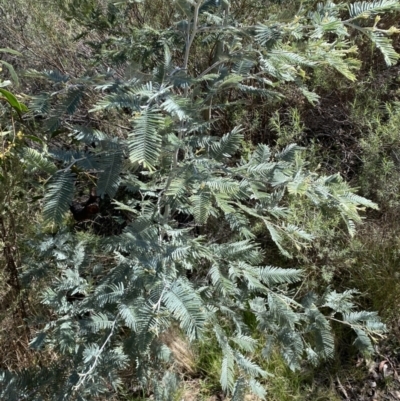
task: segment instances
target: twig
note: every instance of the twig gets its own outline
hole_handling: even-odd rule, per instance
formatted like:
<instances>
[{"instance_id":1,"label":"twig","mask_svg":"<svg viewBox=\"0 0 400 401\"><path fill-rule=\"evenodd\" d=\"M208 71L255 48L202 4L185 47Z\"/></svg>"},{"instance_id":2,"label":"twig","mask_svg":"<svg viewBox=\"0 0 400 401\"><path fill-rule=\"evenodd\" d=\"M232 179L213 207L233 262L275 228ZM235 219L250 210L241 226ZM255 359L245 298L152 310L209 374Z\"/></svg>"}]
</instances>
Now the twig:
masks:
<instances>
[{"instance_id":1,"label":"twig","mask_svg":"<svg viewBox=\"0 0 400 401\"><path fill-rule=\"evenodd\" d=\"M186 44L183 69L188 71L188 66L190 51L192 45L195 37L197 33L197 28L199 12L200 7L202 3L202 0L198 0L196 4L194 9L193 26L192 32L190 34L190 24L188 20L188 24ZM178 157L180 148L179 144L173 155L173 161L172 170L168 178L164 191L166 194L170 186L174 177L173 172L177 168L178 164ZM170 205L166 204L163 217L163 224L168 220L170 213ZM183 130L181 129L178 134L178 139L180 143L183 136ZM187 98L188 96L188 85L186 85L184 91L184 97Z\"/></svg>"},{"instance_id":2,"label":"twig","mask_svg":"<svg viewBox=\"0 0 400 401\"><path fill-rule=\"evenodd\" d=\"M83 374L79 374L80 378L76 386L72 387L76 392L84 383L86 379L93 371L96 367L98 363L100 357L107 344L110 340L113 334L118 317L114 320L114 321L112 325L110 333L101 347L98 351L96 355L93 363L90 367L87 372Z\"/></svg>"},{"instance_id":3,"label":"twig","mask_svg":"<svg viewBox=\"0 0 400 401\"><path fill-rule=\"evenodd\" d=\"M347 392L341 382L338 376L336 377L338 384L339 388L342 392L346 399L347 400L349 400L349 396L348 396Z\"/></svg>"}]
</instances>

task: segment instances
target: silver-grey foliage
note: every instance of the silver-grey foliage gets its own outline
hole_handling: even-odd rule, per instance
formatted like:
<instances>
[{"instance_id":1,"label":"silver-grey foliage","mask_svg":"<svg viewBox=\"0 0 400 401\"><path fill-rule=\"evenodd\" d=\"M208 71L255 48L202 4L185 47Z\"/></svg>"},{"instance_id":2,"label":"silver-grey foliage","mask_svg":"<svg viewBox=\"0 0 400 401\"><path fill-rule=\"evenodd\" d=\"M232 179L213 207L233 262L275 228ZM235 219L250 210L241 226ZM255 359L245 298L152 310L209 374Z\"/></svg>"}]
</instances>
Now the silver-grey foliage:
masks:
<instances>
[{"instance_id":1,"label":"silver-grey foliage","mask_svg":"<svg viewBox=\"0 0 400 401\"><path fill-rule=\"evenodd\" d=\"M87 400L116 391L121 383L120 372L128 367L135 372L137 382L147 389L153 388L155 400L168 400L176 389L176 377L168 370L171 357L161 335L171 328L178 328L191 342L200 339L206 334L214 336L222 351L221 388L235 400L241 400L249 389L262 398L266 397L263 382L268 373L253 361L254 351L262 349L263 358L268 358L273 349L278 349L291 369L298 369L303 359L315 364L334 355L334 343L331 321L343 322L355 331L355 343L362 351L373 352L370 334L385 330L375 313L357 311L353 292L338 293L331 289L319 294L309 293L298 299L294 290L304 279L300 269L270 266L252 228L256 222L265 226L265 232L283 255L290 258L294 249L309 245L314 235L291 223L287 197L300 197L314 206L340 215L352 235L360 219L359 211L366 207L376 208L375 204L355 194L339 175L324 176L308 170L302 147L292 144L278 152L261 143L248 155L240 154L245 132L240 126L226 132L215 132L212 119L202 119L204 112L223 105L229 92L258 97L263 102L281 97L278 85L292 81L309 100L318 100L301 79L302 69L328 65L350 79L355 79L356 62L351 56L354 49L346 38L352 29L367 35L382 52L388 65L398 59L385 32L358 25L359 20L398 8L398 0L355 3L349 6L349 20L340 19L343 4L327 3L308 13L302 11L289 22L261 21L253 27L243 26L230 19L228 1L180 0L172 3L182 20L166 32L159 32L162 46L154 50L160 58L139 61L155 64L144 73L138 68L125 80L112 74L100 74L94 77L70 78L53 71L44 72L41 76L52 81L59 104L49 109L45 96L33 98L33 113L47 114L49 134L62 125L80 146L96 143L92 150L73 153L60 149L24 154L27 165L52 174L46 188L44 218L61 225L73 197L75 177L72 168L97 178L98 195L113 198L119 189L124 193L114 205L126 215L124 230L117 236L79 241L76 235L63 229L35 244L35 259L28 261L22 278L26 281L46 275L54 277L41 294L42 301L52 312L52 320L44 323L30 344L35 350L50 346L58 356L52 366L23 373L0 372L1 398L13 401L26 399ZM123 138L97 129L70 125L68 118L91 91L107 92L90 110L112 120L107 113L126 112L130 115L129 133ZM190 51L198 37L206 41L222 42L222 53L203 71L194 73ZM243 316L250 312L256 319L260 338L255 340ZM327 35L336 37L336 42L328 42ZM291 45L302 40L305 46ZM60 169L55 173L53 159Z\"/></svg>"}]
</instances>

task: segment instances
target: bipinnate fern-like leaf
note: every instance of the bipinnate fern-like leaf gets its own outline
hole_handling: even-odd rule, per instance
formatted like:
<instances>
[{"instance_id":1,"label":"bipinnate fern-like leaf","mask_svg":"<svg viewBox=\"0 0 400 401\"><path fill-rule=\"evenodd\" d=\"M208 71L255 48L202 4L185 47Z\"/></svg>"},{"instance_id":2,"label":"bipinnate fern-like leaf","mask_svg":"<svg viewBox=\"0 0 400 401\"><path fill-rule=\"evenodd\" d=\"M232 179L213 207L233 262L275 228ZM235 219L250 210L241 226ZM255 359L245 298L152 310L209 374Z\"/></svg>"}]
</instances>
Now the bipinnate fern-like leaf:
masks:
<instances>
[{"instance_id":1,"label":"bipinnate fern-like leaf","mask_svg":"<svg viewBox=\"0 0 400 401\"><path fill-rule=\"evenodd\" d=\"M235 74L245 76L249 73L251 69L254 65L255 63L251 60L247 59L243 59L235 63L232 70Z\"/></svg>"},{"instance_id":2,"label":"bipinnate fern-like leaf","mask_svg":"<svg viewBox=\"0 0 400 401\"><path fill-rule=\"evenodd\" d=\"M120 304L118 307L120 315L124 320L124 321L127 326L135 331L137 331L137 314L135 308L132 307L124 304Z\"/></svg>"},{"instance_id":3,"label":"bipinnate fern-like leaf","mask_svg":"<svg viewBox=\"0 0 400 401\"><path fill-rule=\"evenodd\" d=\"M241 134L242 130L240 127L235 127L232 131L226 134L222 137L220 141L211 144L210 153L211 157L218 161L220 161L227 157L231 157L238 149L243 138L243 134Z\"/></svg>"},{"instance_id":4,"label":"bipinnate fern-like leaf","mask_svg":"<svg viewBox=\"0 0 400 401\"><path fill-rule=\"evenodd\" d=\"M81 85L73 85L67 91L66 96L60 97L58 106L51 112L49 117L45 124L46 130L52 133L56 131L60 127L62 123L62 119L63 115L73 115L78 108L80 104L83 97L85 88ZM48 112L50 99L48 95L45 95L33 101L32 105L34 108L32 111L35 112L35 108L37 113L42 114Z\"/></svg>"},{"instance_id":5,"label":"bipinnate fern-like leaf","mask_svg":"<svg viewBox=\"0 0 400 401\"><path fill-rule=\"evenodd\" d=\"M45 93L44 94L40 94L32 97L29 106L31 113L37 116L46 116L50 113L51 109L51 96Z\"/></svg>"},{"instance_id":6,"label":"bipinnate fern-like leaf","mask_svg":"<svg viewBox=\"0 0 400 401\"><path fill-rule=\"evenodd\" d=\"M83 156L83 153L82 153L78 151L73 151L65 150L61 148L54 148L49 150L49 153L55 160L60 161L65 165L68 165L79 159Z\"/></svg>"},{"instance_id":7,"label":"bipinnate fern-like leaf","mask_svg":"<svg viewBox=\"0 0 400 401\"><path fill-rule=\"evenodd\" d=\"M290 253L284 248L283 244L283 240L282 233L280 233L278 227L274 226L272 223L267 220L264 219L264 222L271 237L271 238L276 245L279 249L282 254L287 257L290 258L292 257Z\"/></svg>"},{"instance_id":8,"label":"bipinnate fern-like leaf","mask_svg":"<svg viewBox=\"0 0 400 401\"><path fill-rule=\"evenodd\" d=\"M241 401L245 399L245 398L247 387L246 379L243 377L239 377L236 381L233 389L231 401Z\"/></svg>"},{"instance_id":9,"label":"bipinnate fern-like leaf","mask_svg":"<svg viewBox=\"0 0 400 401\"><path fill-rule=\"evenodd\" d=\"M229 346L224 349L224 353L222 361L221 370L220 381L223 391L232 391L234 387L234 367L235 363L234 358L232 351Z\"/></svg>"},{"instance_id":10,"label":"bipinnate fern-like leaf","mask_svg":"<svg viewBox=\"0 0 400 401\"><path fill-rule=\"evenodd\" d=\"M43 214L45 221L61 224L64 214L68 211L73 199L74 189L74 185L76 176L69 170L61 170L52 177L48 185L44 200L45 201L44 205Z\"/></svg>"},{"instance_id":11,"label":"bipinnate fern-like leaf","mask_svg":"<svg viewBox=\"0 0 400 401\"><path fill-rule=\"evenodd\" d=\"M68 75L64 74L57 70L45 70L42 72L37 71L32 69L31 69L27 71L27 76L44 79L42 78L44 78L51 81L52 82L57 84L61 83L65 83L69 81L70 77Z\"/></svg>"},{"instance_id":12,"label":"bipinnate fern-like leaf","mask_svg":"<svg viewBox=\"0 0 400 401\"><path fill-rule=\"evenodd\" d=\"M280 268L267 266L260 269L260 278L269 286L273 286L279 284L288 283L295 283L300 281L303 276L303 272L299 269L284 268Z\"/></svg>"},{"instance_id":13,"label":"bipinnate fern-like leaf","mask_svg":"<svg viewBox=\"0 0 400 401\"><path fill-rule=\"evenodd\" d=\"M253 352L255 351L258 344L258 341L253 338L252 337L241 334L231 338L232 341L239 346L240 349L247 352Z\"/></svg>"},{"instance_id":14,"label":"bipinnate fern-like leaf","mask_svg":"<svg viewBox=\"0 0 400 401\"><path fill-rule=\"evenodd\" d=\"M392 11L400 9L400 4L398 0L376 0L371 2L363 1L359 1L348 4L349 13L350 17L356 19L354 18L359 18L372 16L383 12Z\"/></svg>"},{"instance_id":15,"label":"bipinnate fern-like leaf","mask_svg":"<svg viewBox=\"0 0 400 401\"><path fill-rule=\"evenodd\" d=\"M378 325L377 329L383 332L386 330L386 326L381 322L380 321L377 312L359 311L355 311L357 312L351 311L353 312L345 313L343 315L343 320L351 324L352 325L361 325L364 323L368 323L366 324L372 323L373 325L377 324Z\"/></svg>"},{"instance_id":16,"label":"bipinnate fern-like leaf","mask_svg":"<svg viewBox=\"0 0 400 401\"><path fill-rule=\"evenodd\" d=\"M216 291L224 296L232 295L237 291L234 283L227 276L217 263L214 263L209 271L209 275L213 285Z\"/></svg>"},{"instance_id":17,"label":"bipinnate fern-like leaf","mask_svg":"<svg viewBox=\"0 0 400 401\"><path fill-rule=\"evenodd\" d=\"M277 338L281 346L281 354L283 358L291 370L296 370L300 368L300 361L302 357L303 351L303 343L300 335L295 331L287 328L283 328L277 336Z\"/></svg>"},{"instance_id":18,"label":"bipinnate fern-like leaf","mask_svg":"<svg viewBox=\"0 0 400 401\"><path fill-rule=\"evenodd\" d=\"M133 111L140 111L140 97L135 93L130 92L126 93L119 93L107 95L103 99L99 100L97 104L89 112L95 112L100 110L115 109L121 109L125 108L129 109Z\"/></svg>"},{"instance_id":19,"label":"bipinnate fern-like leaf","mask_svg":"<svg viewBox=\"0 0 400 401\"><path fill-rule=\"evenodd\" d=\"M187 101L184 99L175 98L171 96L162 103L160 107L171 115L176 116L179 121L187 120L188 118L188 114L185 108Z\"/></svg>"},{"instance_id":20,"label":"bipinnate fern-like leaf","mask_svg":"<svg viewBox=\"0 0 400 401\"><path fill-rule=\"evenodd\" d=\"M247 239L251 239L255 237L255 234L250 230L249 229L249 221L243 213L237 212L235 213L229 213L225 215L225 219L230 226L232 230L238 232L243 238ZM216 199L218 205L223 211L223 207L221 207L221 203Z\"/></svg>"},{"instance_id":21,"label":"bipinnate fern-like leaf","mask_svg":"<svg viewBox=\"0 0 400 401\"><path fill-rule=\"evenodd\" d=\"M284 162L292 163L295 161L295 157L298 152L302 150L304 150L304 148L299 146L295 144L288 144L282 151L277 153L275 157L279 160L286 161Z\"/></svg>"},{"instance_id":22,"label":"bipinnate fern-like leaf","mask_svg":"<svg viewBox=\"0 0 400 401\"><path fill-rule=\"evenodd\" d=\"M27 166L30 171L35 171L37 170L45 172L49 174L53 174L58 170L54 163L49 160L43 153L36 150L36 149L24 147L22 153L24 160Z\"/></svg>"},{"instance_id":23,"label":"bipinnate fern-like leaf","mask_svg":"<svg viewBox=\"0 0 400 401\"><path fill-rule=\"evenodd\" d=\"M299 88L301 92L305 97L312 105L316 105L319 101L320 100L320 96L314 92L309 90L304 86Z\"/></svg>"},{"instance_id":24,"label":"bipinnate fern-like leaf","mask_svg":"<svg viewBox=\"0 0 400 401\"><path fill-rule=\"evenodd\" d=\"M353 310L355 306L353 300L354 295L358 292L352 290L347 290L341 293L339 293L334 290L326 294L324 298L324 302L323 306L328 307L338 312L343 313L349 313Z\"/></svg>"},{"instance_id":25,"label":"bipinnate fern-like leaf","mask_svg":"<svg viewBox=\"0 0 400 401\"><path fill-rule=\"evenodd\" d=\"M52 133L56 131L61 125L62 121L58 116L52 116L45 122L44 126L47 132Z\"/></svg>"},{"instance_id":26,"label":"bipinnate fern-like leaf","mask_svg":"<svg viewBox=\"0 0 400 401\"><path fill-rule=\"evenodd\" d=\"M356 48L354 46L346 51L331 51L330 47L325 48L323 52L321 50L321 56L323 53L323 64L326 64L338 71L338 72L351 81L355 81L356 77L355 72L359 69L360 65L359 61L348 54L356 52Z\"/></svg>"},{"instance_id":27,"label":"bipinnate fern-like leaf","mask_svg":"<svg viewBox=\"0 0 400 401\"><path fill-rule=\"evenodd\" d=\"M267 375L265 371L263 369L250 359L242 354L242 353L236 350L234 351L235 361L236 363L241 370L246 373L251 377L264 377Z\"/></svg>"},{"instance_id":28,"label":"bipinnate fern-like leaf","mask_svg":"<svg viewBox=\"0 0 400 401\"><path fill-rule=\"evenodd\" d=\"M267 399L266 398L267 392L265 386L257 380L253 378L252 377L249 381L249 386L252 392L258 397L263 400Z\"/></svg>"},{"instance_id":29,"label":"bipinnate fern-like leaf","mask_svg":"<svg viewBox=\"0 0 400 401\"><path fill-rule=\"evenodd\" d=\"M122 149L118 147L114 149L110 149L100 156L101 158L101 166L102 170L99 174L97 184L97 193L100 197L106 194L111 198L113 198L118 189L120 181L120 175L123 165L123 161L124 157Z\"/></svg>"},{"instance_id":30,"label":"bipinnate fern-like leaf","mask_svg":"<svg viewBox=\"0 0 400 401\"><path fill-rule=\"evenodd\" d=\"M308 318L309 322L308 328L310 332L313 336L315 344L315 349L320 359L328 359L333 357L334 353L334 340L329 322L327 319L317 308L314 307L306 310L306 314Z\"/></svg>"},{"instance_id":31,"label":"bipinnate fern-like leaf","mask_svg":"<svg viewBox=\"0 0 400 401\"><path fill-rule=\"evenodd\" d=\"M293 309L289 299L283 296L280 296L273 292L268 293L267 301L268 309L269 307L268 315L273 318L279 327L285 327L291 330L294 330L295 326L299 321L300 317Z\"/></svg>"},{"instance_id":32,"label":"bipinnate fern-like leaf","mask_svg":"<svg viewBox=\"0 0 400 401\"><path fill-rule=\"evenodd\" d=\"M162 320L158 319L157 316L158 311L154 309L153 305L147 302L142 297L141 301L143 301L137 305L138 314L137 321L138 328L136 333L134 335L135 342L137 347L133 352L143 351L147 351L155 337L157 332L159 332L160 328L160 323L162 323ZM162 311L164 312L164 308Z\"/></svg>"},{"instance_id":33,"label":"bipinnate fern-like leaf","mask_svg":"<svg viewBox=\"0 0 400 401\"><path fill-rule=\"evenodd\" d=\"M295 65L307 67L312 67L317 65L317 63L309 58L303 55L278 48L279 49L274 49L269 52L269 55L272 56L277 57L279 60L283 60L292 65Z\"/></svg>"},{"instance_id":34,"label":"bipinnate fern-like leaf","mask_svg":"<svg viewBox=\"0 0 400 401\"><path fill-rule=\"evenodd\" d=\"M367 35L375 46L379 49L383 56L387 66L392 66L396 64L399 60L400 56L395 50L390 39L382 33L378 32L369 32Z\"/></svg>"},{"instance_id":35,"label":"bipinnate fern-like leaf","mask_svg":"<svg viewBox=\"0 0 400 401\"><path fill-rule=\"evenodd\" d=\"M93 142L95 143L99 141L104 141L108 139L108 136L103 132L93 128L81 126L80 125L76 125L72 128L74 128L74 136L76 140L81 141L87 144L92 144Z\"/></svg>"},{"instance_id":36,"label":"bipinnate fern-like leaf","mask_svg":"<svg viewBox=\"0 0 400 401\"><path fill-rule=\"evenodd\" d=\"M269 26L259 23L256 27L256 39L261 45L271 47L275 44L280 40L283 34L282 28L277 24Z\"/></svg>"},{"instance_id":37,"label":"bipinnate fern-like leaf","mask_svg":"<svg viewBox=\"0 0 400 401\"><path fill-rule=\"evenodd\" d=\"M173 285L164 293L163 300L167 308L180 323L181 327L191 341L200 337L206 320L205 307L201 299L194 290L192 285L186 280L182 278L180 278L173 283Z\"/></svg>"},{"instance_id":38,"label":"bipinnate fern-like leaf","mask_svg":"<svg viewBox=\"0 0 400 401\"><path fill-rule=\"evenodd\" d=\"M254 152L252 153L251 158L249 162L250 165L254 165L263 164L269 162L272 155L272 153L270 147L264 144L258 144Z\"/></svg>"},{"instance_id":39,"label":"bipinnate fern-like leaf","mask_svg":"<svg viewBox=\"0 0 400 401\"><path fill-rule=\"evenodd\" d=\"M357 335L357 337L354 342L354 345L362 352L366 354L371 354L374 352L374 348L372 344L371 340L365 331L360 328L355 327L354 330Z\"/></svg>"},{"instance_id":40,"label":"bipinnate fern-like leaf","mask_svg":"<svg viewBox=\"0 0 400 401\"><path fill-rule=\"evenodd\" d=\"M83 94L83 88L81 87L75 87L70 90L69 91L65 100L62 107L64 107L66 114L71 115L76 111L81 101Z\"/></svg>"},{"instance_id":41,"label":"bipinnate fern-like leaf","mask_svg":"<svg viewBox=\"0 0 400 401\"><path fill-rule=\"evenodd\" d=\"M272 98L279 99L284 97L279 93L279 92L266 89L242 84L238 84L237 88L241 93L245 94L267 98Z\"/></svg>"},{"instance_id":42,"label":"bipinnate fern-like leaf","mask_svg":"<svg viewBox=\"0 0 400 401\"><path fill-rule=\"evenodd\" d=\"M170 371L166 371L161 379L154 378L153 382L154 392L154 401L174 401L176 397L176 394L179 388L178 387L179 381L178 383L177 375Z\"/></svg>"},{"instance_id":43,"label":"bipinnate fern-like leaf","mask_svg":"<svg viewBox=\"0 0 400 401\"><path fill-rule=\"evenodd\" d=\"M129 136L128 143L130 155L130 160L134 163L141 163L144 167L152 169L157 164L161 149L161 131L164 119L157 109L144 108L141 112L141 114L134 119L133 124L134 130Z\"/></svg>"},{"instance_id":44,"label":"bipinnate fern-like leaf","mask_svg":"<svg viewBox=\"0 0 400 401\"><path fill-rule=\"evenodd\" d=\"M197 224L202 225L200 224L205 224L210 214L212 205L212 196L210 191L206 188L199 190L197 194L191 196L190 199L192 205L193 211L193 215Z\"/></svg>"}]
</instances>

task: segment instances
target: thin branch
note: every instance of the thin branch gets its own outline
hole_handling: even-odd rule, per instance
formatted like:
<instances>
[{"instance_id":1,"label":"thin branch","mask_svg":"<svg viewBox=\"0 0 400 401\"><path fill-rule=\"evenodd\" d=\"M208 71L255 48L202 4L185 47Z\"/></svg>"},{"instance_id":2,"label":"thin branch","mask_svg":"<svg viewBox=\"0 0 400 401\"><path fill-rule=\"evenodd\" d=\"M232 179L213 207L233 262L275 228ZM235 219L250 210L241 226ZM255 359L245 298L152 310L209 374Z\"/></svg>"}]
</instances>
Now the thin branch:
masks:
<instances>
[{"instance_id":1,"label":"thin branch","mask_svg":"<svg viewBox=\"0 0 400 401\"><path fill-rule=\"evenodd\" d=\"M191 35L190 32L190 23L188 23L188 33L185 52L183 69L187 70L188 68L188 64L191 46L192 46L195 36L196 36L198 27L197 28L198 20L199 10L202 3L202 0L198 0L198 1L195 6L194 10L193 27Z\"/></svg>"},{"instance_id":2,"label":"thin branch","mask_svg":"<svg viewBox=\"0 0 400 401\"><path fill-rule=\"evenodd\" d=\"M188 20L188 25L186 45L184 58L184 62L183 69L188 71L188 66L190 51L192 45L195 37L197 33L197 28L199 12L200 7L202 3L202 0L198 0L194 8L193 26L191 34L190 31L190 24ZM172 182L174 174L173 173L176 169L178 165L178 158L180 147L178 143L177 149L174 151L173 158L172 168L169 176L164 190L164 194L167 192ZM165 208L163 218L163 224L168 220L170 213L170 205L166 205ZM183 129L180 129L178 135L179 144L183 138ZM186 84L184 92L184 97L187 98L188 96L188 87Z\"/></svg>"},{"instance_id":3,"label":"thin branch","mask_svg":"<svg viewBox=\"0 0 400 401\"><path fill-rule=\"evenodd\" d=\"M109 334L105 341L101 347L98 351L96 355L93 363L90 367L87 372L83 374L79 374L80 378L76 386L72 387L76 392L84 383L87 377L93 372L97 365L99 361L99 359L106 346L111 339L112 335L113 335L116 324L118 317L114 320Z\"/></svg>"}]
</instances>

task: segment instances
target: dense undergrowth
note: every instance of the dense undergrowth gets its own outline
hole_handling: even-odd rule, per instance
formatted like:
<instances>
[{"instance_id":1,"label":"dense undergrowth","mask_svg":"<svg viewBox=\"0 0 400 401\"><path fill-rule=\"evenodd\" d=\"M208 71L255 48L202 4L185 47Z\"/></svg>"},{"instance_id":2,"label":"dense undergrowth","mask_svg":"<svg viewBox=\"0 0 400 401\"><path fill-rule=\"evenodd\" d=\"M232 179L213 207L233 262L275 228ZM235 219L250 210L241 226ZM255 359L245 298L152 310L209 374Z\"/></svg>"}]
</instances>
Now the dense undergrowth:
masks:
<instances>
[{"instance_id":1,"label":"dense undergrowth","mask_svg":"<svg viewBox=\"0 0 400 401\"><path fill-rule=\"evenodd\" d=\"M399 4L396 0L359 3L352 8L313 1L173 1L16 1L0 4L0 43L10 51L2 52L0 119L0 219L1 271L0 394L10 400L68 399L163 400L256 399L255 395L272 400L396 399L399 341L400 272L399 268L400 98L397 61ZM349 314L365 311L365 320L351 321ZM383 327L371 312L376 310L388 329ZM270 266L279 266L274 277Z\"/></svg>"}]
</instances>

